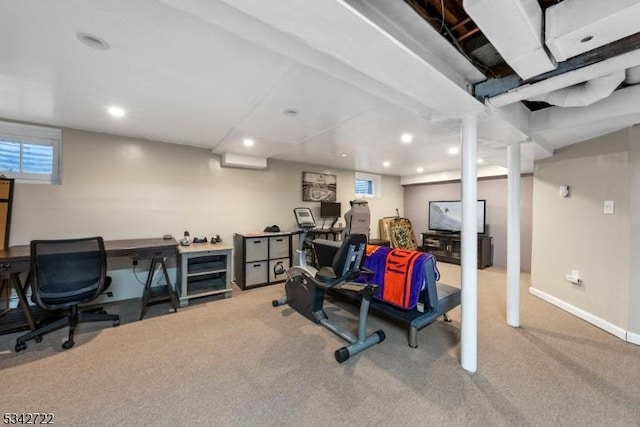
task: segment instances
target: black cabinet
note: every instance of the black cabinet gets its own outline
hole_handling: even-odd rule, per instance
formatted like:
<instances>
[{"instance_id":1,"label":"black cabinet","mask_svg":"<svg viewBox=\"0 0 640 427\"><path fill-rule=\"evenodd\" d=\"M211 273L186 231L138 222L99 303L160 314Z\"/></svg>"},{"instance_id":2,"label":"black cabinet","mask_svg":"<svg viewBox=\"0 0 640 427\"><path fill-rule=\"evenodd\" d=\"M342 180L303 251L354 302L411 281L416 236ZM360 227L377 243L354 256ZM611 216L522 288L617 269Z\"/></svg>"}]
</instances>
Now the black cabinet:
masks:
<instances>
[{"instance_id":1,"label":"black cabinet","mask_svg":"<svg viewBox=\"0 0 640 427\"><path fill-rule=\"evenodd\" d=\"M430 232L428 233L421 233L422 237L422 250L430 253L434 255L438 261L460 264L461 260L461 238L460 234ZM477 267L481 269L492 266L492 237L484 235L477 235L478 245L478 258Z\"/></svg>"}]
</instances>

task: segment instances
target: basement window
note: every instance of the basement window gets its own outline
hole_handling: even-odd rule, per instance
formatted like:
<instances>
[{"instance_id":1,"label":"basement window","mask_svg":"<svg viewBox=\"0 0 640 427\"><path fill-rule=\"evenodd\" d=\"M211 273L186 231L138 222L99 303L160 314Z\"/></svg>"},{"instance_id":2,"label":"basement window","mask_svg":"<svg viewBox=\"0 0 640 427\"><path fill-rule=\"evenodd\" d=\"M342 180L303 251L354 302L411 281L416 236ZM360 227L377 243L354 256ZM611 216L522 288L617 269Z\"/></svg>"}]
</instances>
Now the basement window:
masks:
<instances>
[{"instance_id":1,"label":"basement window","mask_svg":"<svg viewBox=\"0 0 640 427\"><path fill-rule=\"evenodd\" d=\"M381 176L379 175L356 172L355 175L355 196L362 198L381 198Z\"/></svg>"},{"instance_id":2,"label":"basement window","mask_svg":"<svg viewBox=\"0 0 640 427\"><path fill-rule=\"evenodd\" d=\"M15 178L18 182L60 184L61 137L61 129L7 122L0 122L0 175L4 175L9 178Z\"/></svg>"}]
</instances>

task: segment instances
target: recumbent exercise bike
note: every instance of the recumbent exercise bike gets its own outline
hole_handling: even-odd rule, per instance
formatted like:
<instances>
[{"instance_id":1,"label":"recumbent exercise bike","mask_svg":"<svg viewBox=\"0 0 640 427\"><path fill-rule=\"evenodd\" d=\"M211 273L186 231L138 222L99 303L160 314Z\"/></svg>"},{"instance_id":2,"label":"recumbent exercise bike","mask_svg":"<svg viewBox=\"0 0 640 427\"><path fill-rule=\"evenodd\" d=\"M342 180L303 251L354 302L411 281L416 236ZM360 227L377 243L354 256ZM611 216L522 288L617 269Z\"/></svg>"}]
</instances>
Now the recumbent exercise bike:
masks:
<instances>
[{"instance_id":1,"label":"recumbent exercise bike","mask_svg":"<svg viewBox=\"0 0 640 427\"><path fill-rule=\"evenodd\" d=\"M317 227L310 208L295 208L294 213L300 230L299 265L292 267L285 271L282 267L276 274L287 274L285 289L286 294L283 298L271 301L274 307L287 304L312 321L320 324L348 342L350 344L336 350L334 354L337 361L341 364L352 356L384 340L386 335L381 329L366 336L366 327L369 308L371 300L380 287L376 284L352 282L359 277L373 277L373 272L362 267L367 241L366 234L352 234L344 237L342 242L331 242L318 239L311 243L307 240L308 230ZM323 308L325 292L333 289L348 292L354 292L361 296L357 336L331 322ZM307 250L314 251L314 245L328 244L334 246L341 243L330 265L321 266L317 269L307 265Z\"/></svg>"}]
</instances>

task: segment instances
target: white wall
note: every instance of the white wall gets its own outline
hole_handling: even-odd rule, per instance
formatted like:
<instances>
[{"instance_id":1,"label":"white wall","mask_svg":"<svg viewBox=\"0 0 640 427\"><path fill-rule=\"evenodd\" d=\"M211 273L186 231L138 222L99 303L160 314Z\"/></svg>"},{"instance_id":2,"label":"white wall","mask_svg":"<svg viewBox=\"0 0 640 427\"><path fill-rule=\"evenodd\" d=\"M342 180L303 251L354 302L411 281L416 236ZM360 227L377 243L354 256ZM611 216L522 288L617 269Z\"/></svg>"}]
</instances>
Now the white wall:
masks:
<instances>
[{"instance_id":1,"label":"white wall","mask_svg":"<svg viewBox=\"0 0 640 427\"><path fill-rule=\"evenodd\" d=\"M296 230L293 207L306 206L314 208L314 214L319 213L319 203L302 202L302 171L330 173L338 175L337 200L341 202L343 214L349 207L348 201L354 199L354 171L333 169L305 164L270 160L266 170L252 170L220 167L220 158L206 149L89 132L71 129L63 129L63 146L62 185L16 184L13 209L10 245L26 244L35 238L62 238L101 234L106 240L155 237L173 234L178 240L186 229L192 236L207 237L217 233L230 245L235 232L262 231L267 225L278 224L282 230ZM382 198L370 200L372 223L377 224L377 218L388 215L403 204L403 191L398 177L383 176ZM121 281L131 280L130 261L109 259L110 269L125 269L123 273L110 273L116 279L121 274ZM370 238L378 238L378 228L374 225Z\"/></svg>"},{"instance_id":2,"label":"white wall","mask_svg":"<svg viewBox=\"0 0 640 427\"><path fill-rule=\"evenodd\" d=\"M630 309L636 311L637 304L630 302L630 201L633 196L630 190L629 157L630 129L618 132L558 150L553 157L535 163L533 194L532 291L616 334L623 335L629 326ZM564 279L573 270L579 270L583 283L580 287ZM615 214L605 216L603 206L605 200L613 200L615 204ZM562 185L570 185L572 195L568 198L559 197L558 187Z\"/></svg>"}]
</instances>

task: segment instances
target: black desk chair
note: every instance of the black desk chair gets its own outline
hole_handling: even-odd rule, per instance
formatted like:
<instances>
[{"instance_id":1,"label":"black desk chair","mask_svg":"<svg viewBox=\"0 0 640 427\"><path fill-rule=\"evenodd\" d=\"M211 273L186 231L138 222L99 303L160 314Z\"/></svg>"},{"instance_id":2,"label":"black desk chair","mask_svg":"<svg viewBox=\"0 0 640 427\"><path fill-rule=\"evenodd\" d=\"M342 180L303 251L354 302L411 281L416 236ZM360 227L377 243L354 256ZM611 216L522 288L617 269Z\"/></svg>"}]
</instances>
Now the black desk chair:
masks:
<instances>
[{"instance_id":1,"label":"black desk chair","mask_svg":"<svg viewBox=\"0 0 640 427\"><path fill-rule=\"evenodd\" d=\"M39 338L45 334L69 326L69 338L61 345L65 350L74 346L74 331L78 322L112 321L114 326L118 326L120 322L118 315L107 314L103 309L96 312L79 312L79 305L93 301L111 284L111 278L106 276L106 255L103 239L99 237L86 238L59 240L35 240L30 243L31 257L31 276L32 300L40 307L46 310L68 309L68 313L64 317L42 326L18 338L15 347L16 352L26 349L26 341Z\"/></svg>"}]
</instances>

